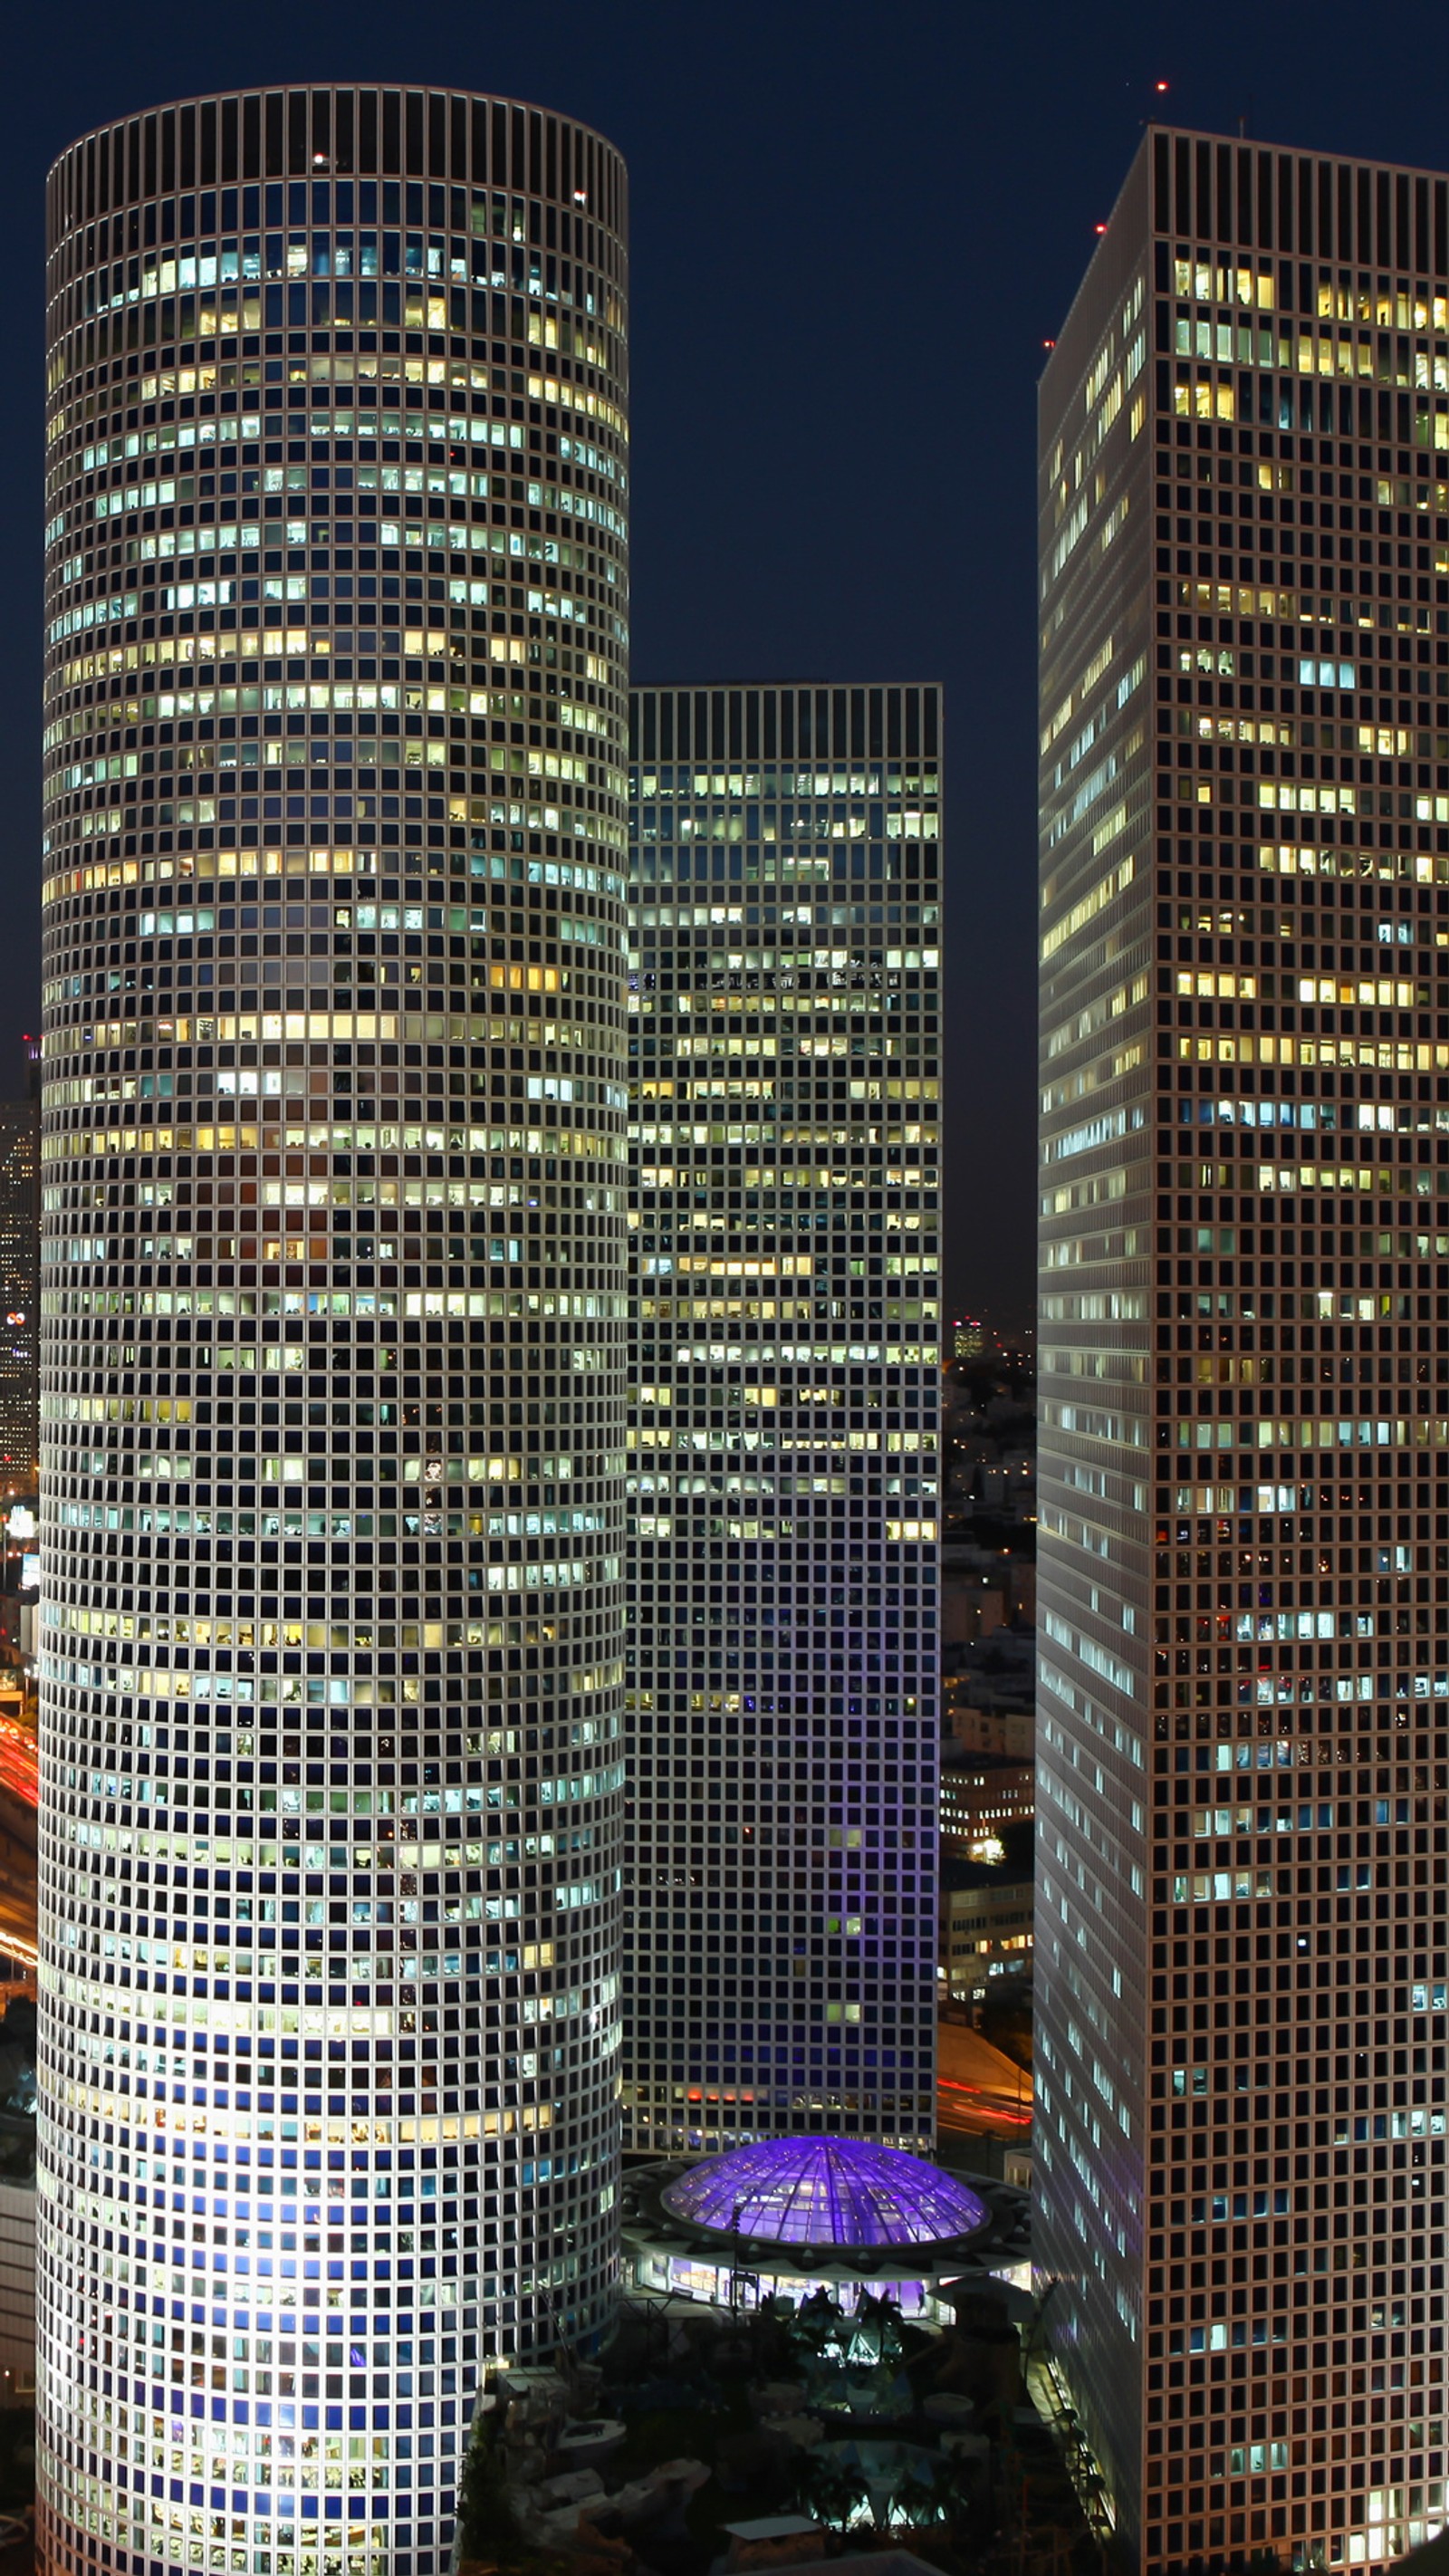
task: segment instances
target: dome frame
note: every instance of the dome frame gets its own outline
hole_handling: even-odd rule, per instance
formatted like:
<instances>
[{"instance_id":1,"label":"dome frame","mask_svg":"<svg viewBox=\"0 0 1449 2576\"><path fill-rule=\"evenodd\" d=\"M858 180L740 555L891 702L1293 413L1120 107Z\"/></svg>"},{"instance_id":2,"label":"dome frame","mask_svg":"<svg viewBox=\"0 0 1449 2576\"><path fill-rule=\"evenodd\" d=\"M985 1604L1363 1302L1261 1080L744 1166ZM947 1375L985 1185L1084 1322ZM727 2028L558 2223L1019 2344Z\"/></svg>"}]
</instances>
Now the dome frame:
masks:
<instances>
[{"instance_id":1,"label":"dome frame","mask_svg":"<svg viewBox=\"0 0 1449 2576\"><path fill-rule=\"evenodd\" d=\"M902 2150L843 2136L791 2135L757 2142L699 2162L665 2186L660 2202L671 2218L720 2238L835 2251L920 2250L975 2238L992 2222L989 2205L957 2177Z\"/></svg>"}]
</instances>

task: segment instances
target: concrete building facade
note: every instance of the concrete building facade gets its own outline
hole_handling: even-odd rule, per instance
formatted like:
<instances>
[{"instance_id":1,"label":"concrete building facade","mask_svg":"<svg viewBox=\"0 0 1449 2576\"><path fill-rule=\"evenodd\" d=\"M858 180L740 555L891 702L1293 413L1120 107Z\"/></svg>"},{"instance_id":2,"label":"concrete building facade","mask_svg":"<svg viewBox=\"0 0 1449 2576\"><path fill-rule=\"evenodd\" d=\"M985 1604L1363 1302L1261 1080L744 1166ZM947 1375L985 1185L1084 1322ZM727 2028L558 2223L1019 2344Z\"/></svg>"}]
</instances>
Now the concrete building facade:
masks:
<instances>
[{"instance_id":1,"label":"concrete building facade","mask_svg":"<svg viewBox=\"0 0 1449 2576\"><path fill-rule=\"evenodd\" d=\"M637 1291L631 1707L632 1814L624 2059L625 2140L638 2149L719 2148L780 2130L833 2130L925 2147L933 2134L938 1490L940 697L933 687L638 689L633 697L634 1117L631 1176Z\"/></svg>"},{"instance_id":2,"label":"concrete building facade","mask_svg":"<svg viewBox=\"0 0 1449 2576\"><path fill-rule=\"evenodd\" d=\"M1449 1389L1449 187L1443 176L1186 133L1149 131L1046 368L1041 393L1041 1514L1037 1949L1038 2235L1050 2340L1096 2450L1126 2545L1146 2568L1271 2554L1296 2565L1387 2564L1444 2521L1445 1832Z\"/></svg>"},{"instance_id":3,"label":"concrete building facade","mask_svg":"<svg viewBox=\"0 0 1449 2576\"><path fill-rule=\"evenodd\" d=\"M0 1483L22 1492L32 1489L38 1460L39 1420L40 1112L38 1044L27 1041L26 1090L20 1099L0 1102Z\"/></svg>"}]
</instances>

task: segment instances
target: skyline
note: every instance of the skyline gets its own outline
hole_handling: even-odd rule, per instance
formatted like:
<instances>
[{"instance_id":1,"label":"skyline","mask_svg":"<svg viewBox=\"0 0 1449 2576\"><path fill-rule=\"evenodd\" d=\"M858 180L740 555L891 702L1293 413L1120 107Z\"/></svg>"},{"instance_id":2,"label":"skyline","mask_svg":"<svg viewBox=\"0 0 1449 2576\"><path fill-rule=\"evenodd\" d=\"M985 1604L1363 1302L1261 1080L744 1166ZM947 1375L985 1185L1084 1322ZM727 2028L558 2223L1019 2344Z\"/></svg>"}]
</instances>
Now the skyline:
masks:
<instances>
[{"instance_id":1,"label":"skyline","mask_svg":"<svg viewBox=\"0 0 1449 2576\"><path fill-rule=\"evenodd\" d=\"M48 658L45 2402L77 2524L94 2503L115 2369L133 2476L105 2504L111 2550L143 2544L141 2465L181 2390L233 2391L227 2417L267 2486L252 2397L443 2400L435 2467L396 2508L414 2576L436 2576L468 2367L488 2331L589 2334L609 2300L623 1816L623 1037L629 931L695 929L694 897L629 914L620 756L627 618L624 194L612 145L550 110L451 90L236 92L139 117L71 149L52 176ZM1333 1880L1308 1863L1347 1850L1231 1837L1408 1826L1436 1813L1449 1610L1430 1613L1431 1539L1446 1539L1449 1040L1432 1025L1449 932L1449 181L1155 127L1074 301L1049 373L1043 461L1044 1703L1042 2273L1088 2354L1082 2416L1128 2491L1158 2486L1124 2402L1133 2371L1161 2353L1168 2386L1230 2388L1147 2508L1149 2564L1175 2563L1215 2487L1328 2462L1320 2402L1410 2324L1433 2249L1389 2237L1388 2176L1443 2163L1428 2047L1443 1895L1429 1863ZM533 2209L478 2301L353 2294L349 2351L213 2254L210 2322L232 2339L170 2337L169 2380L134 2314L97 2305L97 2228L162 2258L163 2176L214 2167L211 2242L232 2250L276 2166L366 2175L349 2196L455 2205L431 2214L501 2229ZM670 833L661 778L655 877L821 876L869 931L869 879L928 876L931 780L901 825L817 813L699 867L700 812ZM1151 2302L1179 2284L1158 2229L1242 2220L1249 2245L1369 2242L1368 2276L1317 2297L1266 2251L1222 2372L1196 2372ZM869 1089L891 1052L816 993L906 993L924 958L827 954L777 989L822 1014L799 1054L860 1056L859 1080L802 1067L813 1117ZM1420 2424L1406 2402L1317 2489L1312 2528L1412 2538ZM832 1236L824 1322L920 1313L845 1234L847 1181L826 1165L815 1222ZM1321 1771L1313 1805L1158 1815L1173 1771ZM192 1774L203 1824L249 1846L96 1838L108 1803ZM250 2094L252 1973L281 2030L316 2032L330 2091ZM372 1818L484 1813L484 1762L519 1839L394 1850ZM343 1849L253 1848L247 1788L295 1772L281 1814L328 1810ZM1320 2034L1305 2064L1303 1994L1356 1968L1359 2006L1406 2018ZM788 721L865 749L872 687L802 691ZM1169 2014L1152 1968L1239 1961L1227 2005ZM710 1059L761 1035L709 944ZM1229 2497L1215 2543L1283 2536L1286 2486ZM997 1059L985 1117L960 1119L999 1161L1024 1103ZM189 2124L129 2042L178 2040ZM956 1180L959 1224L1004 1227L1000 1184ZM934 694L900 690L903 749L934 744ZM352 2213L354 2252L393 2252L391 2212ZM933 1021L900 1023L925 1101ZM1202 2122L1153 2118L1152 2095L1211 2100ZM295 2530L258 2576L306 2576ZM652 1010L662 1051L673 1008L662 954Z\"/></svg>"},{"instance_id":2,"label":"skyline","mask_svg":"<svg viewBox=\"0 0 1449 2576\"><path fill-rule=\"evenodd\" d=\"M1428 102L1392 76L1392 48L1335 75L1323 17L1285 9L1266 28L1244 8L1226 12L1212 70L1184 77L1187 25L1138 8L1056 26L1043 78L1039 32L942 10L733 12L728 27L651 8L626 9L605 26L566 6L537 41L448 7L432 13L435 49L450 80L556 103L617 138L633 169L635 471L643 499L635 534L634 681L913 674L943 684L949 763L973 790L956 808L948 851L948 1096L958 1105L946 1181L946 1311L982 1311L1009 1333L1028 1319L1032 1254L1030 996L1032 979L1035 720L1031 456L1036 376L1164 75L1173 120L1231 132L1245 103L1236 64L1252 54L1252 129L1427 164L1434 160ZM227 83L228 41L168 8L137 37L89 4L65 21L26 22L9 50L17 138L0 178L0 212L17 253L0 276L0 329L24 363L0 427L0 476L18 492L39 488L39 208L43 167L77 132L137 105ZM28 639L39 611L39 555L23 508L0 518L0 758L13 788L0 819L0 892L17 933L0 957L0 1022L33 1026L38 678ZM410 70L395 23L381 8L263 8L252 14L249 64L291 79ZM921 475L876 483L877 464L925 424ZM911 351L911 390L886 399L880 352L895 344ZM1006 117L977 113L982 97L1019 103L1030 157L1024 168ZM866 165L909 177L856 185Z\"/></svg>"}]
</instances>

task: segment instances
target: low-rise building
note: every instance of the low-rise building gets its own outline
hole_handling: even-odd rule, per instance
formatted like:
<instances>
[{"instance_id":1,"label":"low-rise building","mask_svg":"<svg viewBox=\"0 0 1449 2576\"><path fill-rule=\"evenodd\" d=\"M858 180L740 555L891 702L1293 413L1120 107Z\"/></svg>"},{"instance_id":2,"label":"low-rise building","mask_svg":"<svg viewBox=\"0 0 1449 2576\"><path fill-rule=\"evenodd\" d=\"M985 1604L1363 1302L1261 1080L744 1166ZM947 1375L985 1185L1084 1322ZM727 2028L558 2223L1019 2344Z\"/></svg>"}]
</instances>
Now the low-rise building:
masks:
<instances>
[{"instance_id":1,"label":"low-rise building","mask_svg":"<svg viewBox=\"0 0 1449 2576\"><path fill-rule=\"evenodd\" d=\"M950 1650L978 1642L1018 1620L1029 1627L1035 1608L1035 1560L1004 1548L952 1540L942 1551L942 1640L949 1659Z\"/></svg>"},{"instance_id":2,"label":"low-rise building","mask_svg":"<svg viewBox=\"0 0 1449 2576\"><path fill-rule=\"evenodd\" d=\"M1033 1949L1033 1881L1030 1875L960 1860L943 1860L941 1876L941 1960L951 2000L970 2001L984 1989L988 1979L1010 1973L1030 1975Z\"/></svg>"},{"instance_id":3,"label":"low-rise building","mask_svg":"<svg viewBox=\"0 0 1449 2576\"><path fill-rule=\"evenodd\" d=\"M962 1687L948 1682L942 1697L945 1740L970 1755L992 1754L1020 1762L1032 1759L1036 1734L1033 1710L983 1705Z\"/></svg>"},{"instance_id":4,"label":"low-rise building","mask_svg":"<svg viewBox=\"0 0 1449 2576\"><path fill-rule=\"evenodd\" d=\"M997 1627L991 1634L968 1643L947 1643L943 1649L942 1736L974 1754L993 1753L1028 1762L1035 1756L1035 1640L1031 1628Z\"/></svg>"},{"instance_id":5,"label":"low-rise building","mask_svg":"<svg viewBox=\"0 0 1449 2576\"><path fill-rule=\"evenodd\" d=\"M1035 1772L1032 1763L990 1755L963 1758L959 1747L947 1746L940 1777L940 1827L942 1855L998 1865L1004 1855L1004 1837L1011 1828L1031 1824L1034 1814Z\"/></svg>"}]
</instances>

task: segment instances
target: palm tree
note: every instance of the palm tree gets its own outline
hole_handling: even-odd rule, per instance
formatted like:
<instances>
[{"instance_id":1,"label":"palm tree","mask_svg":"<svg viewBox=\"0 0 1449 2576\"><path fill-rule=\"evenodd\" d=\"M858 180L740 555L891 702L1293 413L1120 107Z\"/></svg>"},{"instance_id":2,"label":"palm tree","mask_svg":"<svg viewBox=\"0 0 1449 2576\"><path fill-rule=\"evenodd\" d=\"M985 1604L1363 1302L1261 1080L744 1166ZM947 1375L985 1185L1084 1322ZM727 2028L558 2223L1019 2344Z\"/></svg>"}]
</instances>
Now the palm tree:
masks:
<instances>
[{"instance_id":1,"label":"palm tree","mask_svg":"<svg viewBox=\"0 0 1449 2576\"><path fill-rule=\"evenodd\" d=\"M798 2492L801 2508L829 2527L845 2533L860 2508L869 2502L867 2485L857 2467L828 2455L816 2455L802 2462Z\"/></svg>"},{"instance_id":2,"label":"palm tree","mask_svg":"<svg viewBox=\"0 0 1449 2576\"><path fill-rule=\"evenodd\" d=\"M523 2539L509 2491L506 2468L501 2448L488 2429L488 2419L480 2415L475 2422L458 2489L456 2517L461 2557L501 2561L519 2552Z\"/></svg>"}]
</instances>

